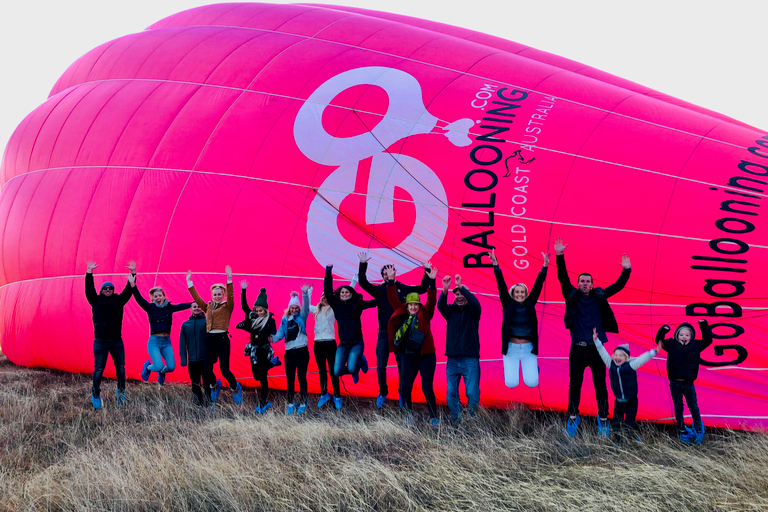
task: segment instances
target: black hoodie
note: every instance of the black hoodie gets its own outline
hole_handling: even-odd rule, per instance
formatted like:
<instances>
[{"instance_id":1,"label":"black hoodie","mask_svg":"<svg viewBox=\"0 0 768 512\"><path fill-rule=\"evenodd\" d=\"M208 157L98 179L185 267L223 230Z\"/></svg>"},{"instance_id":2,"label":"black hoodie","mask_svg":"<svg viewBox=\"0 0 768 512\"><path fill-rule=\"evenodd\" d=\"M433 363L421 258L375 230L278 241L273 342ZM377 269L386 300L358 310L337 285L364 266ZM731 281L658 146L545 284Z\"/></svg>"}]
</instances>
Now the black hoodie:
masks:
<instances>
[{"instance_id":1,"label":"black hoodie","mask_svg":"<svg viewBox=\"0 0 768 512\"><path fill-rule=\"evenodd\" d=\"M700 330L702 334L702 339L694 339L696 332L690 323L685 322L678 326L673 339L663 339L670 330L669 325L664 325L657 331L656 342L662 341L662 347L667 353L667 371L669 380L687 380L694 381L697 377L701 360L700 355L713 341L710 328L706 320L698 320ZM688 344L684 345L677 340L681 328L689 328L691 332L691 339Z\"/></svg>"}]
</instances>

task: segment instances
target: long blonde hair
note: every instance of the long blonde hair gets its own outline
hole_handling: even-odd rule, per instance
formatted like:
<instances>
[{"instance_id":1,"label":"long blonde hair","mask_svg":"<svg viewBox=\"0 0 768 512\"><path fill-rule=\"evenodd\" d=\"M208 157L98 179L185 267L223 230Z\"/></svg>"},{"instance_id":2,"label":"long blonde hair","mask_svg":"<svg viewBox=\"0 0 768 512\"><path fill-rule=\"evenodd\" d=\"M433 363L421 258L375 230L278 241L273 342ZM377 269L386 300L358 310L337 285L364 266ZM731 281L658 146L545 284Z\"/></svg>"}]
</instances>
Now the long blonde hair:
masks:
<instances>
[{"instance_id":1,"label":"long blonde hair","mask_svg":"<svg viewBox=\"0 0 768 512\"><path fill-rule=\"evenodd\" d=\"M330 305L326 303L327 304L323 304L323 298L325 298L325 295L323 294L320 299L316 307L315 316L319 314L327 315L331 310Z\"/></svg>"}]
</instances>

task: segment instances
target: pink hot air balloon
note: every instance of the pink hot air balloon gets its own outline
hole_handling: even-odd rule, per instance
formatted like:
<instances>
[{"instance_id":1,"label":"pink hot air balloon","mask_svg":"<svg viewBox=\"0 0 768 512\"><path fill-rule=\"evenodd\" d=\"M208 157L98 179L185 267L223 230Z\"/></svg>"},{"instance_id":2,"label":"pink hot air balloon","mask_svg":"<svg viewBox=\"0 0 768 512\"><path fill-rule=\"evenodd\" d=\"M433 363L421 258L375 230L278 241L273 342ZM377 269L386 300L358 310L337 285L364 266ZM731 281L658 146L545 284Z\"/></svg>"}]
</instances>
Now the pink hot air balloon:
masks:
<instances>
[{"instance_id":1,"label":"pink hot air balloon","mask_svg":"<svg viewBox=\"0 0 768 512\"><path fill-rule=\"evenodd\" d=\"M368 278L374 279L383 264L394 263L403 282L417 284L422 262L431 259L444 275L458 273L481 300L482 404L502 406L518 401L537 408L566 409L569 335L563 324L564 300L552 270L539 303L539 386L505 388L499 346L501 311L487 251L495 247L508 282L532 283L555 236L565 237L570 272L591 271L598 286L614 282L620 273L620 254L631 255L633 272L626 288L611 300L621 331L609 340L630 345L635 353L650 349L658 326L708 318L717 339L705 352L697 388L705 424L755 429L768 427L768 362L765 283L766 223L762 208L768 185L768 136L752 127L557 56L470 31L406 17L349 8L305 5L221 4L188 10L160 21L143 32L111 41L84 55L64 73L45 102L21 122L8 145L2 161L0 207L0 333L3 351L14 363L90 373L93 368L91 316L82 288L86 259L100 261L97 276L123 286L122 269L128 259L138 260L142 293L158 283L175 302L189 300L183 273L192 268L199 288L222 279L224 265L268 290L270 307L279 315L294 290L307 280L319 288L324 266L332 262L340 285L357 272L359 251L372 255ZM673 416L663 354L640 369L640 419L668 422ZM147 317L133 301L127 306L124 327L129 377L137 378L146 355ZM232 369L245 385L254 385L247 358L240 356L247 335L237 332L233 344ZM439 317L432 322L438 347L437 396L446 396L442 349L446 323ZM367 359L375 361L376 313L364 314ZM346 391L374 397L378 390L374 371ZM585 391L581 412L596 412L593 393ZM168 380L185 380L185 372L177 370ZM171 332L176 343L181 318Z\"/></svg>"}]
</instances>

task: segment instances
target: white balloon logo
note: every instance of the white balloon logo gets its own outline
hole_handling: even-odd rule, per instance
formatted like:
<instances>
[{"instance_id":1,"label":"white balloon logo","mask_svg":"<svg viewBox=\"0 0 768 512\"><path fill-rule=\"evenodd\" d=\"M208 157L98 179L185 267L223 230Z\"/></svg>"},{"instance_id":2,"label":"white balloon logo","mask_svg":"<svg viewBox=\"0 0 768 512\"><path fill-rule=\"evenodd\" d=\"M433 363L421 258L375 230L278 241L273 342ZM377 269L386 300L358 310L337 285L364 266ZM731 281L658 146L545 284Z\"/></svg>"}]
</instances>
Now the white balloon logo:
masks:
<instances>
[{"instance_id":1,"label":"white balloon logo","mask_svg":"<svg viewBox=\"0 0 768 512\"><path fill-rule=\"evenodd\" d=\"M351 276L357 272L356 260L350 257L361 251L367 251L373 256L372 269L378 271L383 264L394 263L402 275L430 258L440 247L447 231L448 213L446 193L437 175L426 165L413 157L385 151L394 143L412 135L430 133L440 121L428 112L423 103L420 84L413 76L403 71L385 67L363 67L341 73L329 79L316 89L298 112L294 126L295 142L304 155L321 165L338 166L321 184L321 192L313 199L308 213L307 233L310 249L320 264L333 263L336 275ZM394 187L400 187L410 194L415 204L416 215L413 231L393 249L360 247L347 241L339 230L337 223L341 202L354 191L359 162L370 157L371 164L366 194L365 220L367 224L390 223L394 221ZM342 138L327 133L322 124L323 111L338 94L356 85L375 85L387 92L389 103L385 115L372 130L355 136ZM444 126L444 134L455 146L467 146L472 142L467 133L473 122L467 118Z\"/></svg>"}]
</instances>

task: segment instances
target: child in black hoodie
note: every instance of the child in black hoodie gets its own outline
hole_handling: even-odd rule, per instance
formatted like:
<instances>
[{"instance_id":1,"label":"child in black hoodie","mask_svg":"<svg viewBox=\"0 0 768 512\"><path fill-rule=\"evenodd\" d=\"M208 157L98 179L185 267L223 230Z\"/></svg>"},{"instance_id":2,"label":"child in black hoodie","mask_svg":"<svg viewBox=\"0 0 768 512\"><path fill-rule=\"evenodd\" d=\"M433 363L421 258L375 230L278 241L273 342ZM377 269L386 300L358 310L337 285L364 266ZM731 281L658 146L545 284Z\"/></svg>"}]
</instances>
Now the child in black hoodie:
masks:
<instances>
[{"instance_id":1,"label":"child in black hoodie","mask_svg":"<svg viewBox=\"0 0 768 512\"><path fill-rule=\"evenodd\" d=\"M694 382L697 377L701 360L700 355L712 342L711 330L706 320L702 319L698 323L703 339L695 339L695 330L691 324L684 322L675 330L674 339L664 339L665 335L671 330L669 325L664 325L658 330L656 339L659 349L667 350L667 371L670 382L670 389L675 411L676 421L680 440L686 444L702 444L704 437L704 427L697 401L697 397ZM693 429L685 428L683 396L691 414L693 422Z\"/></svg>"}]
</instances>

